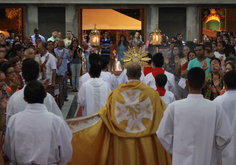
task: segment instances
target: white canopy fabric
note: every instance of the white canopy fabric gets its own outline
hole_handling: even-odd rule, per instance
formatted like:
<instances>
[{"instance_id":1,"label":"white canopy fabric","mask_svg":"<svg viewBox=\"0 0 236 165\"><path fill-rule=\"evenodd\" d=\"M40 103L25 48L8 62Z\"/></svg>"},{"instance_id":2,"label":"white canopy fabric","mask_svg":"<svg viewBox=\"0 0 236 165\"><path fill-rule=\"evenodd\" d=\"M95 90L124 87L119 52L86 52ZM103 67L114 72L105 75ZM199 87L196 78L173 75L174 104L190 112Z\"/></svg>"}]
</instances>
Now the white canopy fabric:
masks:
<instances>
[{"instance_id":1,"label":"white canopy fabric","mask_svg":"<svg viewBox=\"0 0 236 165\"><path fill-rule=\"evenodd\" d=\"M94 29L94 25L96 24L96 28L98 29L105 30L141 30L141 21L137 20L133 18L118 12L112 9L83 9L82 12L82 29L85 30L90 30Z\"/></svg>"}]
</instances>

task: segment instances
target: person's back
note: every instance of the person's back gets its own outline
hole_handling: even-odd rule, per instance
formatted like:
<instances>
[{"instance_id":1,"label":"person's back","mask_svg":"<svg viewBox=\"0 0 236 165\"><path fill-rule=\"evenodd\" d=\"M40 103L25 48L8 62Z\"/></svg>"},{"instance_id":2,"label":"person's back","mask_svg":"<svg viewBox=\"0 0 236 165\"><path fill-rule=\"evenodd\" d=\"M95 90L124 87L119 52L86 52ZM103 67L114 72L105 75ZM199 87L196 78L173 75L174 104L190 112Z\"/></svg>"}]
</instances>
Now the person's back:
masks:
<instances>
[{"instance_id":1,"label":"person's back","mask_svg":"<svg viewBox=\"0 0 236 165\"><path fill-rule=\"evenodd\" d=\"M22 89L14 93L10 98L7 105L6 122L6 126L8 122L10 117L15 114L24 110L26 107L28 103L23 100L24 95L25 85ZM22 73L23 77L25 80L26 84L31 81L33 81L37 80L39 73L39 65L35 60L31 59L26 59L23 61L22 68ZM47 110L62 118L63 118L61 111L56 103L54 98L48 93L47 94L44 100L44 105L46 106Z\"/></svg>"},{"instance_id":2,"label":"person's back","mask_svg":"<svg viewBox=\"0 0 236 165\"><path fill-rule=\"evenodd\" d=\"M161 53L156 53L153 57L152 59L152 63L155 67L155 69L150 73L146 75L143 82L147 85L151 87L155 90L156 90L156 86L155 77L157 74L162 73L166 75L167 77L167 82L165 86L165 90L166 89L170 91L175 95L177 95L177 92L175 82L175 77L172 73L168 72L163 69L162 68L163 62L164 64L164 59Z\"/></svg>"},{"instance_id":3,"label":"person's back","mask_svg":"<svg viewBox=\"0 0 236 165\"><path fill-rule=\"evenodd\" d=\"M160 96L164 102L166 107L168 107L169 104L175 101L175 97L173 93L167 90L166 91L164 95L165 96Z\"/></svg>"},{"instance_id":4,"label":"person's back","mask_svg":"<svg viewBox=\"0 0 236 165\"><path fill-rule=\"evenodd\" d=\"M87 82L83 83L78 94L78 99L77 101L80 105L84 107L82 114L83 116L92 114L98 111L96 110L99 109L103 107L106 103L107 96L108 96L111 91L109 84L102 79L100 78L90 78Z\"/></svg>"},{"instance_id":5,"label":"person's back","mask_svg":"<svg viewBox=\"0 0 236 165\"><path fill-rule=\"evenodd\" d=\"M25 102L23 98L24 94L23 95L25 87L22 88L22 89L14 93L10 98L7 105L6 123L7 124L9 120L9 118L15 114L24 110L28 104L29 103ZM51 94L47 93L47 95L44 100L44 104L49 112L51 112L56 115L62 118L63 118L61 111L55 101L55 100Z\"/></svg>"},{"instance_id":6,"label":"person's back","mask_svg":"<svg viewBox=\"0 0 236 165\"><path fill-rule=\"evenodd\" d=\"M120 85L110 93L107 99L107 104L95 114L78 119L74 119L72 123L68 122L70 126L74 124L72 127L74 134L74 138L71 144L78 145L79 142L81 147L75 147L73 152L78 154L74 154L70 163L75 165L79 160L81 165L92 164L134 165L139 164L152 165L156 164L165 165L171 165L171 157L164 149L159 142L155 133L156 132L165 109L165 106L163 102L160 98L157 92L140 81L141 73L141 67L136 63L131 63L127 68L127 74L129 81L127 84L122 84ZM74 123L84 123L84 121L88 121L85 127L77 125ZM87 151L83 150L86 145ZM83 137L86 137L91 140L87 140ZM94 159L95 157L99 157L99 159Z\"/></svg>"},{"instance_id":7,"label":"person's back","mask_svg":"<svg viewBox=\"0 0 236 165\"><path fill-rule=\"evenodd\" d=\"M175 101L175 97L173 93L165 89L165 86L167 82L167 76L165 74L161 73L160 73L155 76L156 88L157 88L156 91L158 91L160 96L164 102L166 106L167 108L169 104Z\"/></svg>"},{"instance_id":8,"label":"person's back","mask_svg":"<svg viewBox=\"0 0 236 165\"><path fill-rule=\"evenodd\" d=\"M44 165L53 164L59 164L66 165L70 161L72 154L72 145L71 147L72 134L68 126L64 120L48 111L46 107L43 103L44 98L46 93L43 86L40 82L34 81L30 81L27 85L24 91L24 96L25 100L29 103L26 107L24 111L18 113L12 116L9 121L7 126L6 137L4 144L4 153L6 154L13 164L40 164Z\"/></svg>"},{"instance_id":9,"label":"person's back","mask_svg":"<svg viewBox=\"0 0 236 165\"><path fill-rule=\"evenodd\" d=\"M224 85L227 91L222 95L215 98L213 102L217 102L222 106L226 113L229 119L230 125L231 123L232 128L234 128L236 127L236 71L234 70L227 72L224 76L224 80L225 84ZM232 139L228 146L222 151L222 165L227 165L236 164L236 156L235 158L236 150L236 133L235 129L233 129Z\"/></svg>"},{"instance_id":10,"label":"person's back","mask_svg":"<svg viewBox=\"0 0 236 165\"><path fill-rule=\"evenodd\" d=\"M205 86L204 82L205 78L205 74L203 70L199 68L194 68L189 71L188 76L188 80L187 85L189 88L190 93L187 98L170 104L165 112L161 122L158 129L157 134L160 141L163 146L168 152L172 154L173 165L215 165L222 160L221 159L218 154L225 148L230 141L231 133L231 128L227 117L225 113L220 105L211 101L204 99L201 93L202 88Z\"/></svg>"},{"instance_id":11,"label":"person's back","mask_svg":"<svg viewBox=\"0 0 236 165\"><path fill-rule=\"evenodd\" d=\"M78 96L77 101L79 105L84 107L82 113L83 116L91 114L97 112L97 110L103 107L106 103L107 96L108 96L111 91L109 84L106 82L101 78L99 78L101 73L101 65L95 62L92 62L91 65L89 73L89 75L92 77L84 83L82 85L78 93Z\"/></svg>"}]
</instances>

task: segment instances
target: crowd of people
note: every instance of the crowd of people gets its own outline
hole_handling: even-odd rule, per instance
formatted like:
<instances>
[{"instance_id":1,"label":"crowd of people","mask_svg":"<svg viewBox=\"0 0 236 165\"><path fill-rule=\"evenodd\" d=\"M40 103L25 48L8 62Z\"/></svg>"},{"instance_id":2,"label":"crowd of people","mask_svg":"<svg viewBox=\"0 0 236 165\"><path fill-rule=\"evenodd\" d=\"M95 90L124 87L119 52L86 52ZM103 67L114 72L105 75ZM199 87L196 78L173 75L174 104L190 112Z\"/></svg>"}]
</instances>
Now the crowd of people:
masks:
<instances>
[{"instance_id":1,"label":"crowd of people","mask_svg":"<svg viewBox=\"0 0 236 165\"><path fill-rule=\"evenodd\" d=\"M52 36L46 40L40 33L39 29L35 27L33 36L25 36L22 43L20 38L11 32L9 38L5 39L4 35L0 32L0 106L1 110L0 119L1 138L0 143L0 164L4 164L4 160L16 164L68 164L73 157L72 153L74 149L85 149L71 146L72 136L70 129L64 120L61 111L58 107L53 96L46 92L47 86L56 86L56 75L64 76L64 100L68 102L67 83L68 66L70 67L71 77L71 84L73 92L77 92L77 102L82 108L82 115L87 116L95 113L99 114L111 134L123 138L146 139L144 145L148 143L153 153L146 154L150 151L141 151L132 155L135 159L137 155L146 155L146 158L140 156L140 162L147 164L179 165L200 164L212 165L217 163L225 165L236 164L236 146L234 142L236 135L234 128L236 124L235 108L236 96L236 69L235 59L236 40L232 33L223 32L217 33L216 41L204 34L202 43L198 43L197 39L184 42L182 33L171 38L171 43L166 35L162 33L162 41L156 53L156 46L152 46L152 32L145 44L139 31L130 35L129 39L125 36L121 36L116 49L117 54L113 52L114 44L109 37L108 31L104 31L100 43L100 47L91 47L89 36L80 46L77 38L68 30L66 39L61 39L61 33L56 30L52 30ZM124 53L129 47L133 48L137 47L148 52L147 57L150 59L142 72L140 64L133 62L124 69ZM115 70L115 57L117 57L123 70L118 78L108 70ZM126 147L126 139L116 152L110 152L111 155L117 152L122 152ZM92 158L85 152L80 156L87 161ZM108 144L106 153L114 149L112 142ZM81 75L82 64L86 65L86 73ZM121 164L131 164L130 160L124 159ZM155 139L159 138L159 143L149 140L150 136ZM155 156L153 152L160 152L161 157ZM106 161L113 162L114 155ZM80 137L81 143L86 140ZM127 123L121 122L127 119Z\"/></svg>"}]
</instances>

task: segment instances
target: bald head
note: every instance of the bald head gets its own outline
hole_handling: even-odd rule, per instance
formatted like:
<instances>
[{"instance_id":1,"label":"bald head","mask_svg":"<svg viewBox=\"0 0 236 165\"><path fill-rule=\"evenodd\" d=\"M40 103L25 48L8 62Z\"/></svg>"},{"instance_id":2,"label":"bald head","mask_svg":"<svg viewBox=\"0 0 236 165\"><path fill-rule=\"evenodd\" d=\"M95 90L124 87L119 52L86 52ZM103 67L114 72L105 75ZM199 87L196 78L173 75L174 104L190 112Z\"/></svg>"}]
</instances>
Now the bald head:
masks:
<instances>
[{"instance_id":1,"label":"bald head","mask_svg":"<svg viewBox=\"0 0 236 165\"><path fill-rule=\"evenodd\" d=\"M141 66L137 63L133 62L129 64L127 68L127 75L128 79L138 79L139 81L141 74Z\"/></svg>"},{"instance_id":2,"label":"bald head","mask_svg":"<svg viewBox=\"0 0 236 165\"><path fill-rule=\"evenodd\" d=\"M59 48L63 48L64 46L64 41L61 39L59 39L58 42L58 46Z\"/></svg>"},{"instance_id":3,"label":"bald head","mask_svg":"<svg viewBox=\"0 0 236 165\"><path fill-rule=\"evenodd\" d=\"M29 48L25 50L25 59L31 58L29 59L35 59L35 52L33 48Z\"/></svg>"}]
</instances>

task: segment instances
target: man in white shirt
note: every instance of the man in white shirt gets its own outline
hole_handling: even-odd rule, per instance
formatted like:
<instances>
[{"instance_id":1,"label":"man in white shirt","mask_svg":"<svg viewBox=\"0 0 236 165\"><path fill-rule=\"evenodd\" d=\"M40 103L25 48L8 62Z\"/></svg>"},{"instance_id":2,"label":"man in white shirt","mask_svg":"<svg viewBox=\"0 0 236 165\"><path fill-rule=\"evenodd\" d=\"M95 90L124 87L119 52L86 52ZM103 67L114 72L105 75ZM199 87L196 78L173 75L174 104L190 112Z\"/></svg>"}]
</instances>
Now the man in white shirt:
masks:
<instances>
[{"instance_id":1,"label":"man in white shirt","mask_svg":"<svg viewBox=\"0 0 236 165\"><path fill-rule=\"evenodd\" d=\"M152 61L152 63L155 68L155 70L150 73L146 75L143 82L147 85L151 87L156 90L156 86L155 77L158 73L162 73L166 75L167 77L167 82L165 86L165 89L172 92L176 97L177 95L177 91L175 83L175 78L173 74L162 69L162 67L164 63L164 59L161 53L157 53L153 56Z\"/></svg>"},{"instance_id":2,"label":"man in white shirt","mask_svg":"<svg viewBox=\"0 0 236 165\"><path fill-rule=\"evenodd\" d=\"M234 70L227 72L224 76L224 84L226 91L223 95L216 97L217 98L213 101L215 102L217 102L221 105L225 111L229 119L229 121L233 129L233 133L231 142L229 144L222 152L222 165L231 165L236 164L236 156L235 158L236 152L236 129L235 131L236 125L236 71Z\"/></svg>"},{"instance_id":3,"label":"man in white shirt","mask_svg":"<svg viewBox=\"0 0 236 165\"><path fill-rule=\"evenodd\" d=\"M40 32L39 28L35 28L34 31L34 35L31 36L33 44L36 44L36 41L35 41L37 37L40 37L43 43L44 41L45 43L45 39L41 34L40 36Z\"/></svg>"},{"instance_id":4,"label":"man in white shirt","mask_svg":"<svg viewBox=\"0 0 236 165\"><path fill-rule=\"evenodd\" d=\"M167 76L165 74L161 73L157 74L155 77L156 87L157 87L156 91L158 91L160 96L164 102L166 106L167 108L169 104L175 101L175 97L173 93L169 91L164 88L167 82Z\"/></svg>"},{"instance_id":5,"label":"man in white shirt","mask_svg":"<svg viewBox=\"0 0 236 165\"><path fill-rule=\"evenodd\" d=\"M225 112L221 106L217 103L204 99L201 93L206 84L205 81L205 72L200 68L195 67L189 70L188 75L188 79L186 82L186 84L189 89L189 94L187 98L182 100L176 101L170 104L164 113L164 115L158 128L157 135L160 142L166 150L168 152L172 154L172 165L215 165L221 162L220 152L227 146L231 139L231 127L227 116Z\"/></svg>"},{"instance_id":6,"label":"man in white shirt","mask_svg":"<svg viewBox=\"0 0 236 165\"><path fill-rule=\"evenodd\" d=\"M38 44L38 51L39 53L41 58L41 62L44 63L46 59L47 56L49 56L49 58L46 64L46 79L50 78L49 79L51 80L50 84L51 86L55 86L56 76L56 68L57 70L56 58L51 54L47 51L47 44L44 42L42 42Z\"/></svg>"},{"instance_id":7,"label":"man in white shirt","mask_svg":"<svg viewBox=\"0 0 236 165\"><path fill-rule=\"evenodd\" d=\"M16 92L12 95L8 101L7 107L6 118L6 125L7 125L10 118L12 116L17 113L22 111L26 108L27 104L28 103L23 100L24 94L25 85L22 89ZM26 84L31 81L37 80L37 79L39 76L39 65L35 60L31 59L26 59L23 61L22 70L22 75L25 80ZM63 118L61 111L58 106L51 94L47 93L47 94L44 100L44 104L49 112L51 112L60 117Z\"/></svg>"},{"instance_id":8,"label":"man in white shirt","mask_svg":"<svg viewBox=\"0 0 236 165\"><path fill-rule=\"evenodd\" d=\"M91 64L90 68L89 73L91 77L89 80L82 84L82 85L78 93L77 101L80 106L83 106L82 116L83 114L83 116L92 114L96 112L103 107L106 103L107 97L111 91L109 84L106 82L101 78L98 77L100 77L101 69L101 65L93 61Z\"/></svg>"},{"instance_id":9,"label":"man in white shirt","mask_svg":"<svg viewBox=\"0 0 236 165\"><path fill-rule=\"evenodd\" d=\"M43 85L37 81L32 81L27 84L24 90L24 100L28 102L28 104L25 109L21 112L12 116L10 119L8 124L3 148L5 153L13 164L19 164L24 165L29 164L33 164L50 165L55 164L66 165L71 160L72 154L72 145L71 147L72 133L69 127L63 119L48 111L45 105L43 104L45 96L47 95Z\"/></svg>"}]
</instances>

